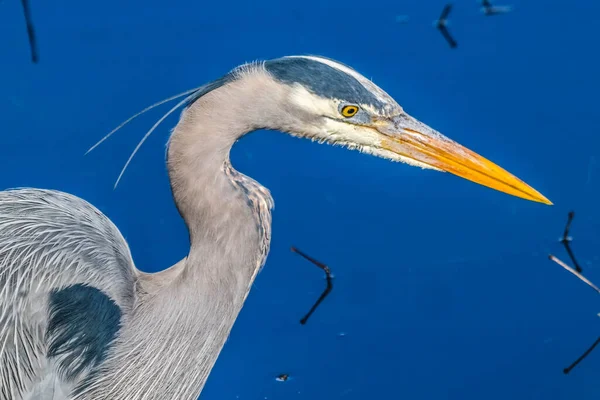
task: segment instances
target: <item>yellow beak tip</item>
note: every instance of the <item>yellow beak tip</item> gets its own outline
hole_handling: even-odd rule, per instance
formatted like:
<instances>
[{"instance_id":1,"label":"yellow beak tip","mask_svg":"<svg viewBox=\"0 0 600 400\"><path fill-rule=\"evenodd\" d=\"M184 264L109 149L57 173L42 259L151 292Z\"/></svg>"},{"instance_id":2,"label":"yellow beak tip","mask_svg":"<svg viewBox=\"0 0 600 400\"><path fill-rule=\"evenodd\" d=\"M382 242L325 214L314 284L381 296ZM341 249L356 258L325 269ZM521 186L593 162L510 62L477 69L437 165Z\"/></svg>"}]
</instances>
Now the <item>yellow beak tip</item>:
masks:
<instances>
[{"instance_id":1,"label":"yellow beak tip","mask_svg":"<svg viewBox=\"0 0 600 400\"><path fill-rule=\"evenodd\" d=\"M551 206L555 204L551 201L540 193L532 189L533 193L531 191L529 192L527 197L524 197L532 201L540 203Z\"/></svg>"}]
</instances>

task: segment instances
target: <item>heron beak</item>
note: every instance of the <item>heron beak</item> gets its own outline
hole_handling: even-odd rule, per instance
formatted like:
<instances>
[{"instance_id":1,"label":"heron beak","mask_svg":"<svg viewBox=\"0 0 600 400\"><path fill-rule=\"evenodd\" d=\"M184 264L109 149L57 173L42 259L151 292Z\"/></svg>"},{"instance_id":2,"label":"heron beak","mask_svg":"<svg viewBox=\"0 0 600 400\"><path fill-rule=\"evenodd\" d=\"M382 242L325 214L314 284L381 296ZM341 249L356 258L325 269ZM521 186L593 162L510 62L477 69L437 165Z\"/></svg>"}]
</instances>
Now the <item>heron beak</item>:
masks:
<instances>
[{"instance_id":1,"label":"heron beak","mask_svg":"<svg viewBox=\"0 0 600 400\"><path fill-rule=\"evenodd\" d=\"M375 121L376 129L385 136L381 143L381 147L386 150L438 170L445 171L474 182L511 195L532 201L550 205L554 204L540 193L507 171L481 156L446 137L410 116L404 114L390 119Z\"/></svg>"}]
</instances>

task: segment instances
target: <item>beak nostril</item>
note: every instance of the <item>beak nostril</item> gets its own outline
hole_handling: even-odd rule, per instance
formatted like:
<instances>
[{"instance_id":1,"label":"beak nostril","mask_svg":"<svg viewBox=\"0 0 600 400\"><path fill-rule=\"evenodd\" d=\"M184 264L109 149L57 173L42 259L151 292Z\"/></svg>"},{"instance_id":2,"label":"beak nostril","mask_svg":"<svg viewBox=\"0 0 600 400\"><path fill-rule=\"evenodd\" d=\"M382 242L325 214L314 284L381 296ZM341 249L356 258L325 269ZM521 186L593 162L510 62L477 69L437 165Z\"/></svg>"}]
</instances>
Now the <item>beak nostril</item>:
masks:
<instances>
[{"instance_id":1,"label":"beak nostril","mask_svg":"<svg viewBox=\"0 0 600 400\"><path fill-rule=\"evenodd\" d=\"M415 130L408 128L403 128L404 131L409 132L414 134L418 134L420 135L421 133Z\"/></svg>"}]
</instances>

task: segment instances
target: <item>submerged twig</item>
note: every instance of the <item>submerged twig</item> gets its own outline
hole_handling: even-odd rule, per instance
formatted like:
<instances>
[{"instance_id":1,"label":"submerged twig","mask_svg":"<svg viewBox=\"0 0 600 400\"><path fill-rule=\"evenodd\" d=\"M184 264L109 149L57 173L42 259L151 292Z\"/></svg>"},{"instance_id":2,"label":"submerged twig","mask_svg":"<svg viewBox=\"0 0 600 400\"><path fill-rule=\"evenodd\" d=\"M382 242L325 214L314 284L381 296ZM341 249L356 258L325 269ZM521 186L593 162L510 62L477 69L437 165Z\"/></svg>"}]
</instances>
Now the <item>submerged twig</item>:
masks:
<instances>
[{"instance_id":1,"label":"submerged twig","mask_svg":"<svg viewBox=\"0 0 600 400\"><path fill-rule=\"evenodd\" d=\"M320 268L326 273L326 277L327 285L325 289L310 310L300 321L303 326L306 322L319 305L331 291L333 287L332 282L332 277L331 272L328 266L318 261L307 255L295 247L291 247L291 251L296 253L300 255Z\"/></svg>"},{"instance_id":2,"label":"submerged twig","mask_svg":"<svg viewBox=\"0 0 600 400\"><path fill-rule=\"evenodd\" d=\"M439 30L448 43L451 48L457 48L457 43L453 37L452 37L447 28L448 22L448 17L452 9L452 5L453 4L449 3L445 5L439 18L435 23L435 27Z\"/></svg>"},{"instance_id":3,"label":"submerged twig","mask_svg":"<svg viewBox=\"0 0 600 400\"><path fill-rule=\"evenodd\" d=\"M555 262L562 267L573 274L581 280L592 288L598 293L600 293L600 289L596 286L579 272L572 268L552 254L549 254L549 259Z\"/></svg>"},{"instance_id":4,"label":"submerged twig","mask_svg":"<svg viewBox=\"0 0 600 400\"><path fill-rule=\"evenodd\" d=\"M574 217L574 213L572 210L568 215L568 219L563 236L560 241L564 246L572 261L576 268L571 267L553 255L549 254L549 259L553 261L577 277L582 281L592 288L598 293L600 293L600 289L585 277L582 274L582 270L576 261L570 245L572 238L568 236L571 224ZM577 365L590 354L595 347L600 343L600 337L598 337L594 343L574 362L568 367L563 369L563 373L567 374Z\"/></svg>"},{"instance_id":5,"label":"submerged twig","mask_svg":"<svg viewBox=\"0 0 600 400\"><path fill-rule=\"evenodd\" d=\"M574 362L568 367L563 369L563 374L567 374L588 355L589 355L594 348L600 343L600 337L598 337L594 343Z\"/></svg>"},{"instance_id":6,"label":"submerged twig","mask_svg":"<svg viewBox=\"0 0 600 400\"><path fill-rule=\"evenodd\" d=\"M31 13L29 4L29 0L21 0L22 5L27 29L30 47L32 62L37 64L38 58L37 43L35 33L31 16Z\"/></svg>"},{"instance_id":7,"label":"submerged twig","mask_svg":"<svg viewBox=\"0 0 600 400\"><path fill-rule=\"evenodd\" d=\"M572 210L568 215L568 220L564 232L563 236L560 241L564 246L576 269L580 274L582 271L582 269L577 262L570 246L570 243L572 239L569 235L570 226L574 217L574 213Z\"/></svg>"},{"instance_id":8,"label":"submerged twig","mask_svg":"<svg viewBox=\"0 0 600 400\"><path fill-rule=\"evenodd\" d=\"M482 5L482 11L485 15L490 16L508 13L512 10L512 6L493 6L490 0L483 0L481 1Z\"/></svg>"}]
</instances>

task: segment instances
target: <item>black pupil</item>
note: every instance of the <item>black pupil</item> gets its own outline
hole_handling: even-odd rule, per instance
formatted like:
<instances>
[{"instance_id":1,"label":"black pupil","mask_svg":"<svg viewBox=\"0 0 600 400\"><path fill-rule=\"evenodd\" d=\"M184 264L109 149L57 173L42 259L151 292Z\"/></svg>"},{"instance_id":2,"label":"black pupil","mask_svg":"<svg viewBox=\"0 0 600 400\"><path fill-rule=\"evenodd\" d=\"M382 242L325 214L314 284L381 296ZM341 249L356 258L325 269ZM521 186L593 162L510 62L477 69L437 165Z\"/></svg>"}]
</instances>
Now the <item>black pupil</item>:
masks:
<instances>
[{"instance_id":1,"label":"black pupil","mask_svg":"<svg viewBox=\"0 0 600 400\"><path fill-rule=\"evenodd\" d=\"M347 107L347 112L348 114L352 114L355 113L355 108L353 107L349 107L348 109Z\"/></svg>"}]
</instances>

